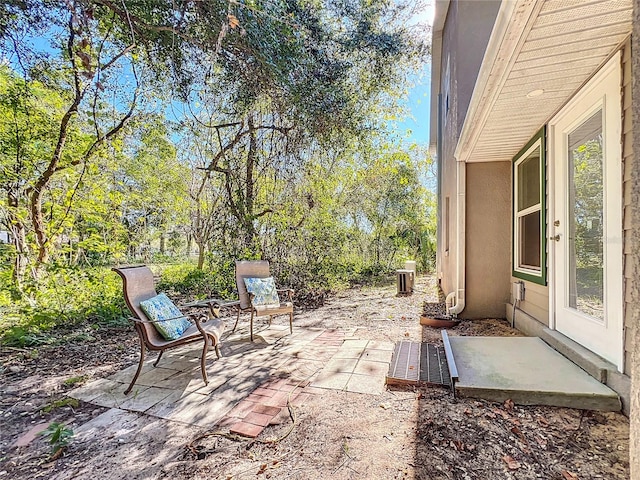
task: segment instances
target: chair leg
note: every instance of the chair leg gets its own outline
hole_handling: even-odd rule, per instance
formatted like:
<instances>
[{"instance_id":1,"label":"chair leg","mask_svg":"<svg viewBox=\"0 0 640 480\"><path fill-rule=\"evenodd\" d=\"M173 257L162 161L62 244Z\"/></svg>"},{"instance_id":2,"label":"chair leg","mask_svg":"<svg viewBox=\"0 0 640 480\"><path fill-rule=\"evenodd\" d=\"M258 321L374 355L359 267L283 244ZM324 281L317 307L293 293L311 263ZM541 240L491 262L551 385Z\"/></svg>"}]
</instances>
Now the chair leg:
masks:
<instances>
[{"instance_id":1,"label":"chair leg","mask_svg":"<svg viewBox=\"0 0 640 480\"><path fill-rule=\"evenodd\" d=\"M129 394L133 387L138 377L141 372L144 360L145 354L145 346L141 338L140 341L140 345L141 347L139 364L136 372L129 386L125 391L125 395Z\"/></svg>"},{"instance_id":2,"label":"chair leg","mask_svg":"<svg viewBox=\"0 0 640 480\"><path fill-rule=\"evenodd\" d=\"M203 380L206 386L207 384L208 386L208 379L206 371L206 355L208 350L209 342L209 338L205 336L204 339L204 345L202 354L201 359L201 368Z\"/></svg>"},{"instance_id":3,"label":"chair leg","mask_svg":"<svg viewBox=\"0 0 640 480\"><path fill-rule=\"evenodd\" d=\"M291 313L289 314L290 318L290 332L292 335L293 330L292 330L293 314L294 313Z\"/></svg>"},{"instance_id":4,"label":"chair leg","mask_svg":"<svg viewBox=\"0 0 640 480\"><path fill-rule=\"evenodd\" d=\"M251 312L250 325L250 339L252 343L253 341L253 325L254 313L253 308Z\"/></svg>"},{"instance_id":5,"label":"chair leg","mask_svg":"<svg viewBox=\"0 0 640 480\"><path fill-rule=\"evenodd\" d=\"M269 326L271 326L273 317L271 314L269 317Z\"/></svg>"},{"instance_id":6,"label":"chair leg","mask_svg":"<svg viewBox=\"0 0 640 480\"><path fill-rule=\"evenodd\" d=\"M238 306L237 309L237 314L236 321L232 330L232 333L236 331L235 330L238 324L241 311L240 306Z\"/></svg>"},{"instance_id":7,"label":"chair leg","mask_svg":"<svg viewBox=\"0 0 640 480\"><path fill-rule=\"evenodd\" d=\"M216 342L215 345L215 351L218 359L222 358L221 357L221 355L218 342Z\"/></svg>"},{"instance_id":8,"label":"chair leg","mask_svg":"<svg viewBox=\"0 0 640 480\"><path fill-rule=\"evenodd\" d=\"M159 353L158 357L154 363L153 364L154 367L158 367L157 366L164 352L164 350L160 350Z\"/></svg>"}]
</instances>

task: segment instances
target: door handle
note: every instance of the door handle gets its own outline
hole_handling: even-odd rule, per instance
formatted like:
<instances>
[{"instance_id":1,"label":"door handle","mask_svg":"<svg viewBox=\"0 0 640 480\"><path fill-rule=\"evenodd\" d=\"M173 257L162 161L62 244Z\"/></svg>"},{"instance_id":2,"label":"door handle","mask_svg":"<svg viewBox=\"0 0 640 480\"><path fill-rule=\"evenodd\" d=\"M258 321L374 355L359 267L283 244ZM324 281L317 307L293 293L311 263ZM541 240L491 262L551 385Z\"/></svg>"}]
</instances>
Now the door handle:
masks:
<instances>
[{"instance_id":1,"label":"door handle","mask_svg":"<svg viewBox=\"0 0 640 480\"><path fill-rule=\"evenodd\" d=\"M556 241L560 241L560 234L557 234L554 236L549 237L549 240Z\"/></svg>"}]
</instances>

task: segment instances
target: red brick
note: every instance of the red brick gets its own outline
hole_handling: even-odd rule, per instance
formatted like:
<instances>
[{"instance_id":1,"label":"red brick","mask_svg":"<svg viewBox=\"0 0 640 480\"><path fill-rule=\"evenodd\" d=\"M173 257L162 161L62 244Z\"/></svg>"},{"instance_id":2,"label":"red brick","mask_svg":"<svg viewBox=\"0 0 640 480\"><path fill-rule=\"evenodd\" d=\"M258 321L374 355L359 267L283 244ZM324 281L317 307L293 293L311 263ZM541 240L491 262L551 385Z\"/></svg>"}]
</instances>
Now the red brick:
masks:
<instances>
[{"instance_id":1,"label":"red brick","mask_svg":"<svg viewBox=\"0 0 640 480\"><path fill-rule=\"evenodd\" d=\"M220 420L217 426L221 428L230 427L236 424L237 424L239 419L236 417L231 417L227 416Z\"/></svg>"},{"instance_id":2,"label":"red brick","mask_svg":"<svg viewBox=\"0 0 640 480\"><path fill-rule=\"evenodd\" d=\"M277 393L277 389L267 388L263 387L259 387L253 391L251 395L259 395L268 397L272 397Z\"/></svg>"},{"instance_id":3,"label":"red brick","mask_svg":"<svg viewBox=\"0 0 640 480\"><path fill-rule=\"evenodd\" d=\"M268 415L255 412L251 412L242 420L245 422L264 427L268 425L275 415Z\"/></svg>"},{"instance_id":4,"label":"red brick","mask_svg":"<svg viewBox=\"0 0 640 480\"><path fill-rule=\"evenodd\" d=\"M266 415L276 415L280 412L281 408L275 406L271 406L260 404L256 404L252 410L252 412L253 412Z\"/></svg>"},{"instance_id":5,"label":"red brick","mask_svg":"<svg viewBox=\"0 0 640 480\"><path fill-rule=\"evenodd\" d=\"M302 387L298 387L297 385L286 385L280 389L280 392L290 394L288 393L295 392L301 390Z\"/></svg>"},{"instance_id":6,"label":"red brick","mask_svg":"<svg viewBox=\"0 0 640 480\"><path fill-rule=\"evenodd\" d=\"M250 393L245 399L246 400L255 403L263 403L271 398L271 396L266 396L258 394L254 392ZM276 393L275 390L274 393Z\"/></svg>"},{"instance_id":7,"label":"red brick","mask_svg":"<svg viewBox=\"0 0 640 480\"><path fill-rule=\"evenodd\" d=\"M238 422L230 428L230 433L248 437L251 438L255 438L263 431L264 427L244 422Z\"/></svg>"},{"instance_id":8,"label":"red brick","mask_svg":"<svg viewBox=\"0 0 640 480\"><path fill-rule=\"evenodd\" d=\"M287 385L288 383L287 379L274 379L261 385L261 388L265 388L275 390L279 390L283 387Z\"/></svg>"},{"instance_id":9,"label":"red brick","mask_svg":"<svg viewBox=\"0 0 640 480\"><path fill-rule=\"evenodd\" d=\"M29 445L38 435L42 431L46 430L49 424L47 423L41 423L34 426L25 433L14 442L13 447L20 447Z\"/></svg>"},{"instance_id":10,"label":"red brick","mask_svg":"<svg viewBox=\"0 0 640 480\"><path fill-rule=\"evenodd\" d=\"M244 399L235 406L227 415L232 417L243 418L255 408L259 404L246 399Z\"/></svg>"},{"instance_id":11,"label":"red brick","mask_svg":"<svg viewBox=\"0 0 640 480\"><path fill-rule=\"evenodd\" d=\"M276 392L278 393L271 398L261 403L268 406L285 407L290 398L292 400L295 398L296 394L291 395L286 392Z\"/></svg>"},{"instance_id":12,"label":"red brick","mask_svg":"<svg viewBox=\"0 0 640 480\"><path fill-rule=\"evenodd\" d=\"M310 381L309 380L305 380L301 381L293 379L289 379L288 382L289 385L295 386L300 388L304 388L308 386L310 383Z\"/></svg>"}]
</instances>

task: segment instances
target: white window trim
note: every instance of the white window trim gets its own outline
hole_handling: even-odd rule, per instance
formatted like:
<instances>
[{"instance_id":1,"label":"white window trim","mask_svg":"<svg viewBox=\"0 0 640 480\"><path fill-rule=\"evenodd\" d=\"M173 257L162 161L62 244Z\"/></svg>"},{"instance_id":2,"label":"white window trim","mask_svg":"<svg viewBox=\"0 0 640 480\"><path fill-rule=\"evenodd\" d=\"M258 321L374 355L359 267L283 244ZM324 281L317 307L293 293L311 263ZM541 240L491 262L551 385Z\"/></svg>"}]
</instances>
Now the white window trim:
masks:
<instances>
[{"instance_id":1,"label":"white window trim","mask_svg":"<svg viewBox=\"0 0 640 480\"><path fill-rule=\"evenodd\" d=\"M513 221L514 230L513 235L513 270L516 272L536 277L542 279L543 273L542 263L545 259L542 250L545 244L541 240L540 253L540 267L529 267L520 265L520 248L521 242L520 231L520 219L528 214L540 211L541 223L544 216L542 209L542 200L545 193L544 184L542 177L543 169L544 155L542 151L542 139L538 138L519 158L513 165L514 187L514 196ZM518 184L518 167L524 161L536 150L540 152L539 159L539 164L538 179L540 186L540 197L538 203L518 212L517 205L517 200L519 197ZM541 224L541 232L543 226Z\"/></svg>"}]
</instances>

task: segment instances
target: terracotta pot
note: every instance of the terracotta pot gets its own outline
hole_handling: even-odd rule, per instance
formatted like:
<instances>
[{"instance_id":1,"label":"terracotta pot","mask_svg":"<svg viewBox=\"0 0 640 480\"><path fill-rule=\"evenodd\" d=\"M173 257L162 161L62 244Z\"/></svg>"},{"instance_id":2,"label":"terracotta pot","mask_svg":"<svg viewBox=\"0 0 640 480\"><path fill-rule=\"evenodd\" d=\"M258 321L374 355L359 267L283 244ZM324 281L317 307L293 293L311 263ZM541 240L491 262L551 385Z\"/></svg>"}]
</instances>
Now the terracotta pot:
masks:
<instances>
[{"instance_id":1,"label":"terracotta pot","mask_svg":"<svg viewBox=\"0 0 640 480\"><path fill-rule=\"evenodd\" d=\"M460 321L456 319L450 317L440 316L429 317L425 316L420 316L420 324L422 325L439 328L450 328L458 325Z\"/></svg>"}]
</instances>

